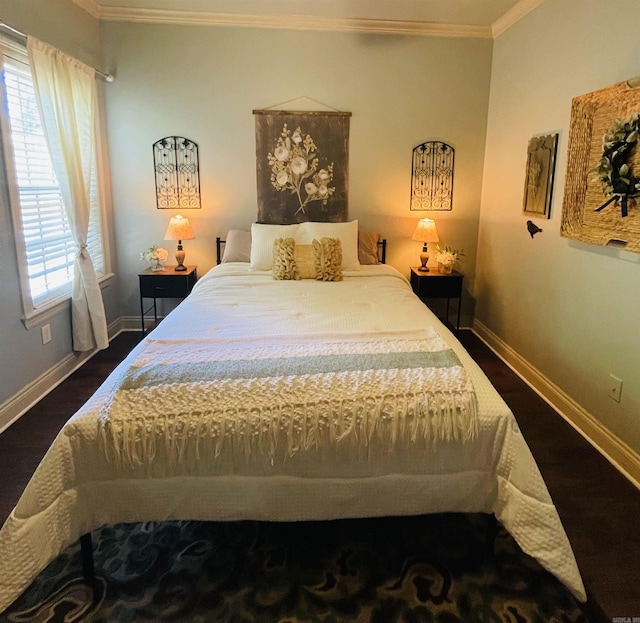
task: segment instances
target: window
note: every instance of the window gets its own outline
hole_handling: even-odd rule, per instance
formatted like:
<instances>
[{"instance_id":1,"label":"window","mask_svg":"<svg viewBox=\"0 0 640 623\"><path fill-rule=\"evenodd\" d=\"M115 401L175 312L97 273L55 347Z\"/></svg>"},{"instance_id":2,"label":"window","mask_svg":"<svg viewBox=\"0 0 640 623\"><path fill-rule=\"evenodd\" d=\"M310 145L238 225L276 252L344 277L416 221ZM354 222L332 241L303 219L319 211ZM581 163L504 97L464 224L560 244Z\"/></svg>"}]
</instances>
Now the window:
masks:
<instances>
[{"instance_id":1,"label":"window","mask_svg":"<svg viewBox=\"0 0 640 623\"><path fill-rule=\"evenodd\" d=\"M25 319L31 318L69 298L73 276L76 248L67 219L58 183L50 158L42 128L26 51L11 43L3 46L1 87L4 104L2 132L5 151L6 172L12 206ZM95 182L91 191L91 212L88 239L88 249L99 278L105 275L105 263L101 229L101 214L98 189Z\"/></svg>"}]
</instances>

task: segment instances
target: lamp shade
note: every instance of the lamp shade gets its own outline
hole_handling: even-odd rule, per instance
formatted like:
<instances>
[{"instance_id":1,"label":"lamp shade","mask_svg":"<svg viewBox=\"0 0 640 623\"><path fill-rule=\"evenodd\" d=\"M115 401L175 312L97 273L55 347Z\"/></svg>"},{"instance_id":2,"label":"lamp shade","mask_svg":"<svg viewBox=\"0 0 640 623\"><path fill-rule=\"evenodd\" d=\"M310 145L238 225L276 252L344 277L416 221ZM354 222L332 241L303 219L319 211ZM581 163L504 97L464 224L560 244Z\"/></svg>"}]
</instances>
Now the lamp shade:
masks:
<instances>
[{"instance_id":1,"label":"lamp shade","mask_svg":"<svg viewBox=\"0 0 640 623\"><path fill-rule=\"evenodd\" d=\"M439 239L434 219L424 218L418 221L416 228L412 236L412 239L418 241L426 243L439 241Z\"/></svg>"},{"instance_id":2,"label":"lamp shade","mask_svg":"<svg viewBox=\"0 0 640 623\"><path fill-rule=\"evenodd\" d=\"M189 240L195 238L192 228L188 219L179 215L171 218L164 237L165 240Z\"/></svg>"}]
</instances>

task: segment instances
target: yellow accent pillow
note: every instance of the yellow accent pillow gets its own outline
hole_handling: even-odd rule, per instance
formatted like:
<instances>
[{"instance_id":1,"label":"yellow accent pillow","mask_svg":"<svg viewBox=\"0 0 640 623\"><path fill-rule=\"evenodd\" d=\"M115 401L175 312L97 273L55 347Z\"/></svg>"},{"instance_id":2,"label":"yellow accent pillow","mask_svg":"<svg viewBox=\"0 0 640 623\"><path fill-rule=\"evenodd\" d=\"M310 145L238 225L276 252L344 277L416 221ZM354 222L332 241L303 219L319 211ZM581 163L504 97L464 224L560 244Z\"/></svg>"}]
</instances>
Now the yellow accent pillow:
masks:
<instances>
[{"instance_id":1,"label":"yellow accent pillow","mask_svg":"<svg viewBox=\"0 0 640 623\"><path fill-rule=\"evenodd\" d=\"M315 252L316 275L315 279L325 281L341 281L343 278L341 267L342 267L342 248L340 239L323 237L319 240L313 239L313 245Z\"/></svg>"},{"instance_id":2,"label":"yellow accent pillow","mask_svg":"<svg viewBox=\"0 0 640 623\"><path fill-rule=\"evenodd\" d=\"M272 275L275 280L299 280L300 277L294 257L295 242L293 238L276 238L273 244L273 252Z\"/></svg>"},{"instance_id":3,"label":"yellow accent pillow","mask_svg":"<svg viewBox=\"0 0 640 623\"><path fill-rule=\"evenodd\" d=\"M296 245L293 238L279 238L274 240L273 251L272 276L277 280L289 280L312 279L324 281L341 281L343 277L341 268L342 262L342 256L341 241L336 238L324 238L319 241L314 239L312 245Z\"/></svg>"},{"instance_id":4,"label":"yellow accent pillow","mask_svg":"<svg viewBox=\"0 0 640 623\"><path fill-rule=\"evenodd\" d=\"M303 279L316 279L316 271L315 250L313 245L300 245L296 244L294 248L294 258L300 278Z\"/></svg>"}]
</instances>

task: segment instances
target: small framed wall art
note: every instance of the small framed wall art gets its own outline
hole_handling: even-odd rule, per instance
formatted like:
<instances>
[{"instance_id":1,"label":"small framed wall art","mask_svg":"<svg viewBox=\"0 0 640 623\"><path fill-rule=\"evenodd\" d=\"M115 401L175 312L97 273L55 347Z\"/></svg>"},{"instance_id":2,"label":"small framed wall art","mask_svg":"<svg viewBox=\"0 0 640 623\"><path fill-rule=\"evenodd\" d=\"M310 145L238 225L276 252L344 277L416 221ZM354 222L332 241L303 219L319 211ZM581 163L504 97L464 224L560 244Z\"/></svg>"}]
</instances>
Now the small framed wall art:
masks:
<instances>
[{"instance_id":1,"label":"small framed wall art","mask_svg":"<svg viewBox=\"0 0 640 623\"><path fill-rule=\"evenodd\" d=\"M528 145L525 181L523 204L523 214L544 218L550 218L550 213L554 176L558 137L558 133L548 135L538 136L531 138Z\"/></svg>"}]
</instances>

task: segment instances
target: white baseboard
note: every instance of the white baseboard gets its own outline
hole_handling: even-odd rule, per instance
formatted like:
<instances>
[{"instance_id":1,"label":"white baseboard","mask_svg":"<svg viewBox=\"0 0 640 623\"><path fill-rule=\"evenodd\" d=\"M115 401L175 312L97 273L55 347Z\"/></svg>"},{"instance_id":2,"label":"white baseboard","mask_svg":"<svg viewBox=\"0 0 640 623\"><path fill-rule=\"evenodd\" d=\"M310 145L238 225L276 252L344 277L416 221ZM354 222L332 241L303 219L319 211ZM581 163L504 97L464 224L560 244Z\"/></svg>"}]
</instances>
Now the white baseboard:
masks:
<instances>
[{"instance_id":1,"label":"white baseboard","mask_svg":"<svg viewBox=\"0 0 640 623\"><path fill-rule=\"evenodd\" d=\"M122 316L119 320L121 328L120 331L141 331L141 322L139 314L138 316ZM145 327L149 326L152 323L145 321Z\"/></svg>"},{"instance_id":2,"label":"white baseboard","mask_svg":"<svg viewBox=\"0 0 640 623\"><path fill-rule=\"evenodd\" d=\"M28 384L19 392L0 405L0 434L16 421L27 411L79 368L94 355L99 351L94 350L81 353L72 352L55 365ZM119 333L128 329L124 327L123 319L119 318L108 327L109 340L115 338ZM139 329L141 323L137 317L137 328Z\"/></svg>"},{"instance_id":3,"label":"white baseboard","mask_svg":"<svg viewBox=\"0 0 640 623\"><path fill-rule=\"evenodd\" d=\"M119 319L121 326L121 331L141 331L141 322L139 314L138 316L124 316ZM149 317L145 317L145 330L152 329L155 323L153 319ZM164 319L165 316L158 315L158 322Z\"/></svg>"},{"instance_id":4,"label":"white baseboard","mask_svg":"<svg viewBox=\"0 0 640 623\"><path fill-rule=\"evenodd\" d=\"M615 435L560 388L554 384L510 347L504 341L481 322L474 318L473 331L482 340L526 383L551 406L578 432L615 467L640 490L640 456L629 446Z\"/></svg>"}]
</instances>

